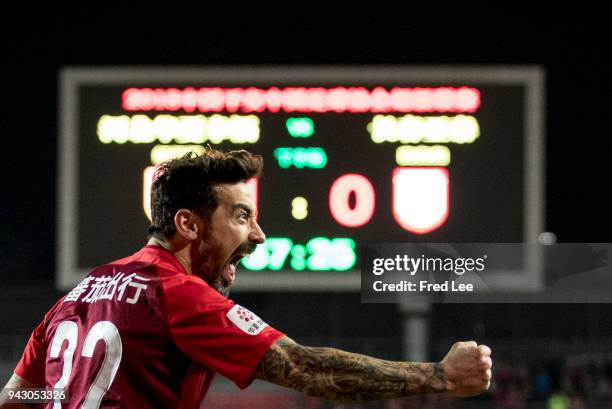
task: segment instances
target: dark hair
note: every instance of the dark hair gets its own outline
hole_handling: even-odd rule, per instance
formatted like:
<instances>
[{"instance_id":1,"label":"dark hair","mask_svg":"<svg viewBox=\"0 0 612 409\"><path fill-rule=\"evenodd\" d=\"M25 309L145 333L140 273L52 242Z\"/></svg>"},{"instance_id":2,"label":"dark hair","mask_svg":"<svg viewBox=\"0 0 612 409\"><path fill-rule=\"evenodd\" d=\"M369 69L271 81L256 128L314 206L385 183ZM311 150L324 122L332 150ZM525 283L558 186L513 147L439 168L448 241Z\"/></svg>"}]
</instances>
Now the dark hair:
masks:
<instances>
[{"instance_id":1,"label":"dark hair","mask_svg":"<svg viewBox=\"0 0 612 409\"><path fill-rule=\"evenodd\" d=\"M188 209L208 218L218 206L218 199L213 186L220 183L235 183L259 176L263 168L263 160L261 156L252 154L245 150L241 150L225 152L208 147L203 155L197 155L191 152L179 158L170 160L159 165L154 175L151 193L151 207L152 223L149 229L149 236L162 236L167 239L172 238L176 232L174 224L174 217L177 211L182 208Z\"/></svg>"}]
</instances>

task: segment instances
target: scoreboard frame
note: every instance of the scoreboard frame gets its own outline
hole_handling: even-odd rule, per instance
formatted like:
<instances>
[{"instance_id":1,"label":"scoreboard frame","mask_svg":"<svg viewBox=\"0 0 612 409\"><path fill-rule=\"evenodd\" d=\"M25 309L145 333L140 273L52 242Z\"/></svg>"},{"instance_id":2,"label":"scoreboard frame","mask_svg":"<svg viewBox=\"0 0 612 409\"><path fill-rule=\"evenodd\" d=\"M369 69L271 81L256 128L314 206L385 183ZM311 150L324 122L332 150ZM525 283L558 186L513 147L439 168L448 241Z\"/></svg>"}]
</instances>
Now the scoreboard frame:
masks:
<instances>
[{"instance_id":1,"label":"scoreboard frame","mask_svg":"<svg viewBox=\"0 0 612 409\"><path fill-rule=\"evenodd\" d=\"M523 117L525 126L523 187L523 243L536 243L544 225L544 145L545 135L544 116L545 72L540 66L504 66L219 66L197 67L64 67L59 74L59 124L57 206L56 267L56 288L63 290L71 288L91 269L78 268L78 198L79 88L83 86L127 86L136 82L160 87L177 82L204 82L214 87L237 82L255 86L278 82L299 83L303 85L332 85L349 82L369 84L378 80L386 82L447 83L459 82L463 85L517 85L526 87ZM234 287L238 291L359 291L361 281L359 271L339 272L293 272L280 271L241 274ZM542 261L538 251L527 255L525 271L508 274L497 274L489 281L497 290L522 291L538 288L541 282Z\"/></svg>"}]
</instances>

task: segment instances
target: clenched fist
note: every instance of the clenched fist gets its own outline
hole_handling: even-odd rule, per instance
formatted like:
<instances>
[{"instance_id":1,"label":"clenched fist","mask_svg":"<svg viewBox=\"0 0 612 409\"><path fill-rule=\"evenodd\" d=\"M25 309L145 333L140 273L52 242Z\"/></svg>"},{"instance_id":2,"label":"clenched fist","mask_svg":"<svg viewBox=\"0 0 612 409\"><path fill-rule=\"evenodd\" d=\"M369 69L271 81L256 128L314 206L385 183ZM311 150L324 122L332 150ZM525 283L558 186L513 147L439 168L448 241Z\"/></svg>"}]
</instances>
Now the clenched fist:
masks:
<instances>
[{"instance_id":1,"label":"clenched fist","mask_svg":"<svg viewBox=\"0 0 612 409\"><path fill-rule=\"evenodd\" d=\"M492 361L490 348L484 345L478 345L473 341L455 343L441 362L448 381L447 391L452 395L462 397L477 395L487 390L490 385Z\"/></svg>"}]
</instances>

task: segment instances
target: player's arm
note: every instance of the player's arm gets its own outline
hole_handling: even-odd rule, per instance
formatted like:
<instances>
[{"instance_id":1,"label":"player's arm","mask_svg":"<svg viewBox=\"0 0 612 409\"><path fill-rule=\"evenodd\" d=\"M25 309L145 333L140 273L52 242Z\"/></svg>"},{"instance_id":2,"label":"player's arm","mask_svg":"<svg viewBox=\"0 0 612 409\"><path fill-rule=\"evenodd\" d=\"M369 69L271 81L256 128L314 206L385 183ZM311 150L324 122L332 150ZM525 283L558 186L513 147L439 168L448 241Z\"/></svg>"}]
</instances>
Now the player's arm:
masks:
<instances>
[{"instance_id":1,"label":"player's arm","mask_svg":"<svg viewBox=\"0 0 612 409\"><path fill-rule=\"evenodd\" d=\"M42 408L42 403L35 404L15 403L8 403L9 399L8 389L31 388L35 388L39 386L33 384L27 380L21 377L14 373L6 385L3 390L0 394L0 409L23 409Z\"/></svg>"},{"instance_id":2,"label":"player's arm","mask_svg":"<svg viewBox=\"0 0 612 409\"><path fill-rule=\"evenodd\" d=\"M483 345L479 346L473 341L456 343L441 362L435 363L392 362L331 348L307 347L298 344L287 337L281 337L265 354L256 371L255 377L283 386L292 388L310 395L332 400L347 402L359 402L408 396L426 393L436 393L447 392L455 396L470 396L479 394L488 389L491 377L491 366L490 349Z\"/></svg>"},{"instance_id":3,"label":"player's arm","mask_svg":"<svg viewBox=\"0 0 612 409\"><path fill-rule=\"evenodd\" d=\"M7 389L32 388L45 388L45 365L47 349L47 344L45 339L46 327L48 321L53 315L56 310L61 304L61 298L49 311L41 323L33 331L27 343L21 359L18 363L12 376L0 395L0 409L42 408L43 404L7 403L9 396Z\"/></svg>"}]
</instances>

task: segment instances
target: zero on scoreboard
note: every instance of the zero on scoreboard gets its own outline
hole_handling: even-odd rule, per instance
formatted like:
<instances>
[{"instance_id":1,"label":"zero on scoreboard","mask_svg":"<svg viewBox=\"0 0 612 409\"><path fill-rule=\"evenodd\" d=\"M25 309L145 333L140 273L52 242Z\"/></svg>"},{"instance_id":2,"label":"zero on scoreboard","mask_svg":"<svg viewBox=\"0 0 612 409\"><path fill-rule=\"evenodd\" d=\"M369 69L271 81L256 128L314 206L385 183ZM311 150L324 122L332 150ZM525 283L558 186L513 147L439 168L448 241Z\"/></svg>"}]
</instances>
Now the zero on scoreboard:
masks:
<instances>
[{"instance_id":1,"label":"zero on scoreboard","mask_svg":"<svg viewBox=\"0 0 612 409\"><path fill-rule=\"evenodd\" d=\"M150 184L156 164L191 151L203 153L208 145L223 149L245 149L264 156L264 176L248 182L259 209L259 222L268 238L249 258L243 259L238 285L245 289L272 288L309 290L320 288L354 289L360 262L359 248L362 243L407 242L533 242L542 229L542 124L543 74L538 67L224 67L183 69L125 68L67 68L61 72L57 286L65 288L75 283L82 273L102 263L131 254L144 244L150 219Z\"/></svg>"}]
</instances>

